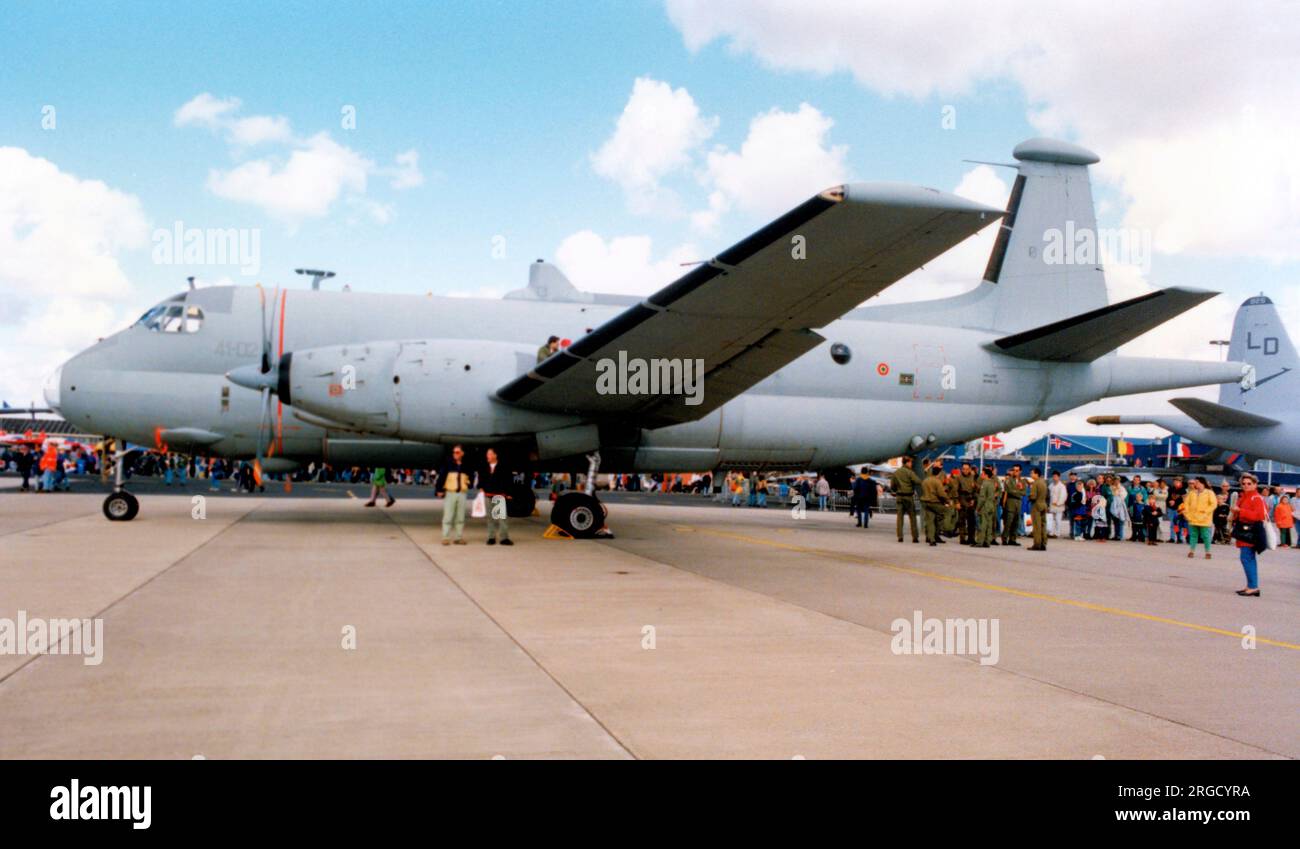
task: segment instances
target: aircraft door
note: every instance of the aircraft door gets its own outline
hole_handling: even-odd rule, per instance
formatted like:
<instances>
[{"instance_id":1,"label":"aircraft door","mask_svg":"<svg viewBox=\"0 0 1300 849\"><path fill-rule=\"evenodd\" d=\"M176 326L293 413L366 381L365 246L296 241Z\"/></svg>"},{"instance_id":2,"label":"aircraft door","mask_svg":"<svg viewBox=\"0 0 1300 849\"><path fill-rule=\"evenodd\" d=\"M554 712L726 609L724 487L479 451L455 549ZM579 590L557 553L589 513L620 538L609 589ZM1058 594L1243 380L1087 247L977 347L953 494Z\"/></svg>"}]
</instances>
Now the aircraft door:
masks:
<instances>
[{"instance_id":1,"label":"aircraft door","mask_svg":"<svg viewBox=\"0 0 1300 849\"><path fill-rule=\"evenodd\" d=\"M912 378L913 399L920 401L944 401L949 394L956 389L957 371L955 365L948 363L944 346L914 344L914 366Z\"/></svg>"}]
</instances>

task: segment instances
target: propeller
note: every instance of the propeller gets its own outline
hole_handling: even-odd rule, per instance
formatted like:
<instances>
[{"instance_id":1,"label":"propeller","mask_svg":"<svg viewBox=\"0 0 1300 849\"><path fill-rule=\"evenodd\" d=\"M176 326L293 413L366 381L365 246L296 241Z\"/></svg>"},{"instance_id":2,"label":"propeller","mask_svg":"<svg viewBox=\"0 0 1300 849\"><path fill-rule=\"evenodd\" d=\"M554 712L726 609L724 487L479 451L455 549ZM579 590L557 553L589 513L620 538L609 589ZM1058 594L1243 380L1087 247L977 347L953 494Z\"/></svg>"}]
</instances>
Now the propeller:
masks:
<instances>
[{"instance_id":1,"label":"propeller","mask_svg":"<svg viewBox=\"0 0 1300 849\"><path fill-rule=\"evenodd\" d=\"M268 445L266 438L271 409L271 397L278 379L278 357L273 352L272 339L280 301L280 291L278 285L272 295L269 322L265 289L258 283L261 312L261 354L258 366L245 366L233 369L226 377L238 385L259 391L261 396L261 408L257 433L254 477L258 486L262 484L261 466L264 455L274 447L274 440Z\"/></svg>"}]
</instances>

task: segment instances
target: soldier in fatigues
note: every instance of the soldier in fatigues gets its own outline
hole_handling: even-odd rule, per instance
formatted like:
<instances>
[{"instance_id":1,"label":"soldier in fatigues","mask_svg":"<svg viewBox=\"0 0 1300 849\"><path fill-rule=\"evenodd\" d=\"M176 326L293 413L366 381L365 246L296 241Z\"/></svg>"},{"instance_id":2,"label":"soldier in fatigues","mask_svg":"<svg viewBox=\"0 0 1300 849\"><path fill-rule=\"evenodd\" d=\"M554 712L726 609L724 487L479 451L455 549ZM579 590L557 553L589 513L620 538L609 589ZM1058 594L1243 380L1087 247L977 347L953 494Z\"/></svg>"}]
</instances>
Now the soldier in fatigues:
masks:
<instances>
[{"instance_id":1,"label":"soldier in fatigues","mask_svg":"<svg viewBox=\"0 0 1300 849\"><path fill-rule=\"evenodd\" d=\"M935 546L941 542L940 529L944 513L949 504L946 482L943 475L942 462L935 464L930 474L923 480L921 501L924 512L926 538L929 545Z\"/></svg>"},{"instance_id":2,"label":"soldier in fatigues","mask_svg":"<svg viewBox=\"0 0 1300 849\"><path fill-rule=\"evenodd\" d=\"M1022 500L1025 493L1024 481L1021 477L1021 468L1018 464L1011 468L1008 475L1003 482L1003 513L1002 544L1012 546L1020 546L1016 539Z\"/></svg>"},{"instance_id":3,"label":"soldier in fatigues","mask_svg":"<svg viewBox=\"0 0 1300 849\"><path fill-rule=\"evenodd\" d=\"M904 542L904 514L910 519L912 542L919 543L919 537L915 501L915 493L921 484L921 480L913 470L913 458L904 456L902 465L894 474L891 480L890 488L896 499L896 529L898 542Z\"/></svg>"},{"instance_id":4,"label":"soldier in fatigues","mask_svg":"<svg viewBox=\"0 0 1300 849\"><path fill-rule=\"evenodd\" d=\"M961 467L961 473L957 480L958 529L961 543L965 545L976 545L976 528L975 518L976 510L977 493L980 484L970 463L963 463Z\"/></svg>"},{"instance_id":5,"label":"soldier in fatigues","mask_svg":"<svg viewBox=\"0 0 1300 849\"><path fill-rule=\"evenodd\" d=\"M1000 494L1000 487L991 467L984 467L976 498L979 522L975 546L988 548L994 541L997 523L997 504Z\"/></svg>"},{"instance_id":6,"label":"soldier in fatigues","mask_svg":"<svg viewBox=\"0 0 1300 849\"><path fill-rule=\"evenodd\" d=\"M1032 532L1034 543L1029 550L1040 551L1046 551L1047 531L1047 516L1049 488L1039 469L1036 467L1031 469L1032 481L1029 490L1029 496L1031 504Z\"/></svg>"}]
</instances>

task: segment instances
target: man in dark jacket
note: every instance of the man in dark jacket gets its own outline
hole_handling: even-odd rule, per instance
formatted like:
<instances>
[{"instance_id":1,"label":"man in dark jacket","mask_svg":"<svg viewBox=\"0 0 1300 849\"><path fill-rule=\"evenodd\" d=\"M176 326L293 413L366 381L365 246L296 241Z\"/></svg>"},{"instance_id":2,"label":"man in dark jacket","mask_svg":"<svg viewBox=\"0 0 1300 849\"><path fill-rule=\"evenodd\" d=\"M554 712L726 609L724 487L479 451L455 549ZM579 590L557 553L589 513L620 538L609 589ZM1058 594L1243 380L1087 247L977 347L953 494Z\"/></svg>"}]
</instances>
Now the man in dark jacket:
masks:
<instances>
[{"instance_id":1,"label":"man in dark jacket","mask_svg":"<svg viewBox=\"0 0 1300 849\"><path fill-rule=\"evenodd\" d=\"M17 470L22 479L21 491L30 491L30 478L32 470L34 458L28 446L24 444L19 446L17 455L15 459Z\"/></svg>"},{"instance_id":2,"label":"man in dark jacket","mask_svg":"<svg viewBox=\"0 0 1300 849\"><path fill-rule=\"evenodd\" d=\"M876 483L870 479L868 468L864 467L861 471L859 477L852 482L852 502L854 511L857 517L857 526L866 529L869 525L870 514L876 503Z\"/></svg>"},{"instance_id":3,"label":"man in dark jacket","mask_svg":"<svg viewBox=\"0 0 1300 849\"><path fill-rule=\"evenodd\" d=\"M508 536L508 522L507 501L510 497L509 491L514 477L500 462L496 450L489 448L485 454L486 463L479 475L479 486L487 502L487 545L499 544L506 546L514 545Z\"/></svg>"}]
</instances>

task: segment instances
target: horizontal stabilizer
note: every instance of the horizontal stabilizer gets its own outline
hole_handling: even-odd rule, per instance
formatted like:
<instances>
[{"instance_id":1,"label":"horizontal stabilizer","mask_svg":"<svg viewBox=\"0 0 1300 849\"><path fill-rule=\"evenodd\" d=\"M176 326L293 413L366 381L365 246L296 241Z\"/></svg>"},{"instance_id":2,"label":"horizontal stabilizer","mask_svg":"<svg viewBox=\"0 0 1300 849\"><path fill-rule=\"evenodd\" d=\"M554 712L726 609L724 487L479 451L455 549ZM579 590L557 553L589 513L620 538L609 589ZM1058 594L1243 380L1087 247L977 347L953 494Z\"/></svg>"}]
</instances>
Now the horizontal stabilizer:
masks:
<instances>
[{"instance_id":1,"label":"horizontal stabilizer","mask_svg":"<svg viewBox=\"0 0 1300 849\"><path fill-rule=\"evenodd\" d=\"M1215 292L1193 288L1173 287L1154 292L995 340L990 347L1008 355L1024 359L1063 362L1091 362L1197 305L1215 296Z\"/></svg>"},{"instance_id":2,"label":"horizontal stabilizer","mask_svg":"<svg viewBox=\"0 0 1300 849\"><path fill-rule=\"evenodd\" d=\"M1174 398L1169 402L1204 428L1250 428L1269 427L1279 424L1278 420L1250 413L1238 408L1231 407L1197 398Z\"/></svg>"}]
</instances>

